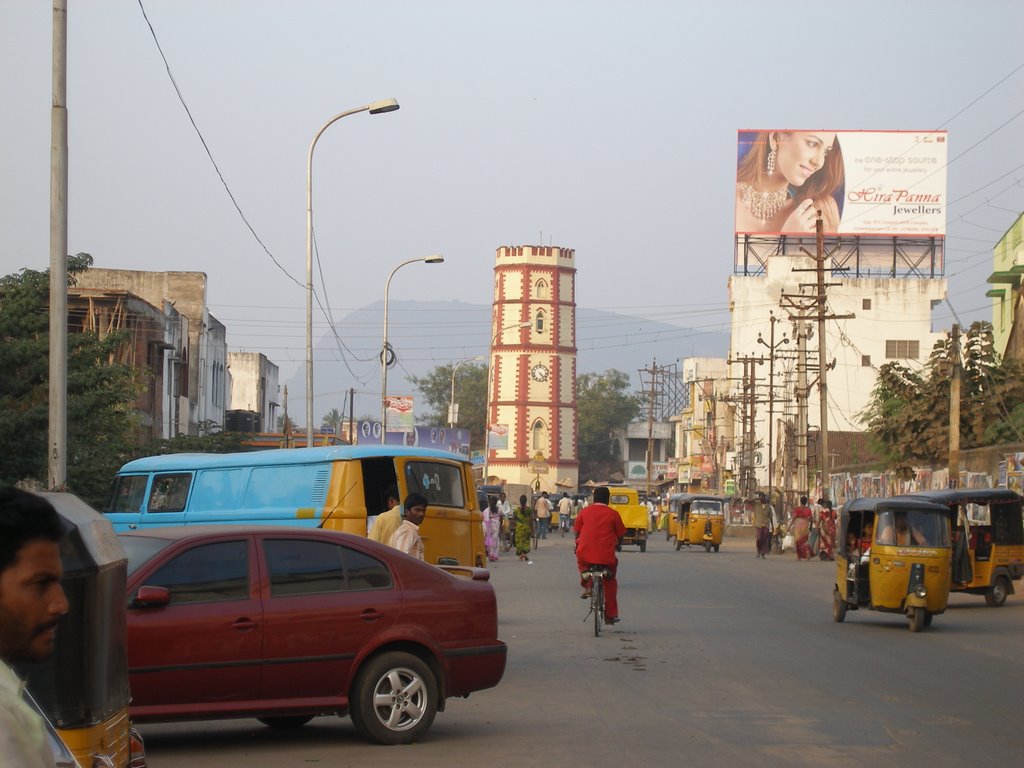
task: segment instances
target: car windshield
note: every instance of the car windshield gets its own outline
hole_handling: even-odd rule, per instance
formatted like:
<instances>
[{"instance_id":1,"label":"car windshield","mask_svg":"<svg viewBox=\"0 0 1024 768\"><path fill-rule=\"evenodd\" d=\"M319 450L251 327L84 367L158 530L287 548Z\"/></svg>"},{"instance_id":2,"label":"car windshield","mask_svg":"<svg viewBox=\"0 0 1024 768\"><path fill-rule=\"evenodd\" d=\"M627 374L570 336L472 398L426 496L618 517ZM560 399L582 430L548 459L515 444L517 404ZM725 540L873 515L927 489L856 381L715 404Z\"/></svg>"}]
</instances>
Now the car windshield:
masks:
<instances>
[{"instance_id":1,"label":"car windshield","mask_svg":"<svg viewBox=\"0 0 1024 768\"><path fill-rule=\"evenodd\" d=\"M172 539L140 536L118 536L128 560L128 576L132 575L136 570L172 543Z\"/></svg>"}]
</instances>

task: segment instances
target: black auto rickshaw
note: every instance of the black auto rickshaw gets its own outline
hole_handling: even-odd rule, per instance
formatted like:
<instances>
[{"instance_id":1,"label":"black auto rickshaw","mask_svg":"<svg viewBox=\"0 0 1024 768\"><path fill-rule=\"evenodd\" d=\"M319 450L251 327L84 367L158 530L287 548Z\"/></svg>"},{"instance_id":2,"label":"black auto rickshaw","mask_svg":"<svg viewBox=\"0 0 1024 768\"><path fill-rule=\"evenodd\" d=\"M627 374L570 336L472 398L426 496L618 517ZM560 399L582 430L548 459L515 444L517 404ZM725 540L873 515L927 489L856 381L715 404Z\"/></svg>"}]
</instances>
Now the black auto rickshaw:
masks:
<instances>
[{"instance_id":1,"label":"black auto rickshaw","mask_svg":"<svg viewBox=\"0 0 1024 768\"><path fill-rule=\"evenodd\" d=\"M1022 513L1022 497L1014 491L1004 488L971 489L961 488L919 492L907 496L943 505L949 510L953 545L951 590L984 596L987 604L992 607L999 607L1004 604L1008 595L1016 592L1012 583L1024 577L1024 517Z\"/></svg>"},{"instance_id":2,"label":"black auto rickshaw","mask_svg":"<svg viewBox=\"0 0 1024 768\"><path fill-rule=\"evenodd\" d=\"M911 631L916 632L931 624L933 616L944 612L948 601L951 559L949 513L945 506L928 501L906 497L902 498L860 498L846 503L841 510L833 601L833 619L841 623L849 610L868 609L906 614Z\"/></svg>"},{"instance_id":3,"label":"black auto rickshaw","mask_svg":"<svg viewBox=\"0 0 1024 768\"><path fill-rule=\"evenodd\" d=\"M110 523L73 494L49 493L41 494L57 509L65 532L59 547L64 571L63 586L70 608L58 627L54 652L45 662L16 665L36 703L83 768L110 766L117 768L145 768L145 758L141 739L131 727L128 714L129 694L126 649L126 596L127 560Z\"/></svg>"}]
</instances>

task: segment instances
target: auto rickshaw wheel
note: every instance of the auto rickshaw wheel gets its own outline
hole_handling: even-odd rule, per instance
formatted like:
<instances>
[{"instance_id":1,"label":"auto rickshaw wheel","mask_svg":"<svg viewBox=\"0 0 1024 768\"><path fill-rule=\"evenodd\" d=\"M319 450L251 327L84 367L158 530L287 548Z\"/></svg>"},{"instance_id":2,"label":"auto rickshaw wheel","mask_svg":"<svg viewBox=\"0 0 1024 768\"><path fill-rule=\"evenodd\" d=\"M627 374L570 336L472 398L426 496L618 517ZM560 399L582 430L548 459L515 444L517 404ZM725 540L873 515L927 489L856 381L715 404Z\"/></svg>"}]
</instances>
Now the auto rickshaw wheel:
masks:
<instances>
[{"instance_id":1,"label":"auto rickshaw wheel","mask_svg":"<svg viewBox=\"0 0 1024 768\"><path fill-rule=\"evenodd\" d=\"M712 544L708 543L704 543L704 548L706 553L710 553Z\"/></svg>"},{"instance_id":2,"label":"auto rickshaw wheel","mask_svg":"<svg viewBox=\"0 0 1024 768\"><path fill-rule=\"evenodd\" d=\"M678 538L675 544L675 546L676 551L680 550L682 546L682 542Z\"/></svg>"},{"instance_id":3,"label":"auto rickshaw wheel","mask_svg":"<svg viewBox=\"0 0 1024 768\"><path fill-rule=\"evenodd\" d=\"M930 627L932 623L933 617L932 613L925 611L924 626L926 627Z\"/></svg>"},{"instance_id":4,"label":"auto rickshaw wheel","mask_svg":"<svg viewBox=\"0 0 1024 768\"><path fill-rule=\"evenodd\" d=\"M995 580L991 588L985 594L985 600L987 605L991 607L1001 607L1005 603L1009 590L1007 581L1004 576L998 576Z\"/></svg>"},{"instance_id":5,"label":"auto rickshaw wheel","mask_svg":"<svg viewBox=\"0 0 1024 768\"><path fill-rule=\"evenodd\" d=\"M913 609L908 615L909 621L909 627L912 632L919 632L924 628L927 611L923 608L918 607Z\"/></svg>"},{"instance_id":6,"label":"auto rickshaw wheel","mask_svg":"<svg viewBox=\"0 0 1024 768\"><path fill-rule=\"evenodd\" d=\"M834 590L833 599L833 618L835 622L842 623L845 618L847 610L846 603L839 596L838 591Z\"/></svg>"},{"instance_id":7,"label":"auto rickshaw wheel","mask_svg":"<svg viewBox=\"0 0 1024 768\"><path fill-rule=\"evenodd\" d=\"M646 539L639 541L639 551L642 553L646 552Z\"/></svg>"},{"instance_id":8,"label":"auto rickshaw wheel","mask_svg":"<svg viewBox=\"0 0 1024 768\"><path fill-rule=\"evenodd\" d=\"M720 545L719 544L715 544L713 547L715 552L718 553L720 549Z\"/></svg>"}]
</instances>

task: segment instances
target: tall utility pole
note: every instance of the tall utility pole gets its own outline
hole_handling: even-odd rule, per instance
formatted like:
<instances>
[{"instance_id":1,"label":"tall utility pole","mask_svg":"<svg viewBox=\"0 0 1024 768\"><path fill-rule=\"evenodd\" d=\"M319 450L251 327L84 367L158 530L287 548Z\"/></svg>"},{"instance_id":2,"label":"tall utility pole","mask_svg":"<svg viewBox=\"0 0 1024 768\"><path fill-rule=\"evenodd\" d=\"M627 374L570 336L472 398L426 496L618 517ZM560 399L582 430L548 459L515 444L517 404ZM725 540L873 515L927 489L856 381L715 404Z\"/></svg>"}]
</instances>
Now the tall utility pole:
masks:
<instances>
[{"instance_id":1,"label":"tall utility pole","mask_svg":"<svg viewBox=\"0 0 1024 768\"><path fill-rule=\"evenodd\" d=\"M653 476L654 448L654 425L656 409L662 396L662 392L659 385L659 375L663 380L671 367L658 367L655 357L650 368L640 369L641 380L645 382L646 376L650 376L649 385L645 392L648 403L647 413L648 433L645 467L647 495L651 496Z\"/></svg>"},{"instance_id":2,"label":"tall utility pole","mask_svg":"<svg viewBox=\"0 0 1024 768\"><path fill-rule=\"evenodd\" d=\"M775 482L773 456L774 442L774 383L776 350L784 344L789 344L789 338L785 336L776 344L775 337L775 324L780 321L770 312L770 341L766 343L759 332L757 341L769 349L768 415L768 482L769 494Z\"/></svg>"},{"instance_id":3,"label":"tall utility pole","mask_svg":"<svg viewBox=\"0 0 1024 768\"><path fill-rule=\"evenodd\" d=\"M798 492L806 492L808 488L808 403L809 387L807 373L807 340L808 336L805 323L801 320L797 322L795 333L797 340L798 353L797 360L797 379L795 392L796 406L796 421L797 475L796 488Z\"/></svg>"},{"instance_id":4,"label":"tall utility pole","mask_svg":"<svg viewBox=\"0 0 1024 768\"><path fill-rule=\"evenodd\" d=\"M67 448L67 278L68 212L67 202L68 182L68 121L66 103L67 59L67 21L66 0L54 0L52 6L52 88L51 133L50 224L50 293L49 332L48 487L53 490L63 490L66 484Z\"/></svg>"},{"instance_id":5,"label":"tall utility pole","mask_svg":"<svg viewBox=\"0 0 1024 768\"><path fill-rule=\"evenodd\" d=\"M955 489L959 484L960 422L960 406L962 373L959 344L960 328L958 323L952 325L949 361L951 366L950 391L949 426L948 486Z\"/></svg>"},{"instance_id":6,"label":"tall utility pole","mask_svg":"<svg viewBox=\"0 0 1024 768\"><path fill-rule=\"evenodd\" d=\"M849 319L855 315L835 315L830 313L827 306L827 288L840 284L825 282L826 261L833 255L824 251L823 220L818 210L816 225L816 250L815 255L801 247L801 251L813 260L815 265L813 269L794 269L798 272L814 271L816 275L816 282L811 284L800 284L800 289L813 288L814 294L783 294L783 304L796 312L789 319L799 322L817 320L818 346L818 381L820 430L819 441L819 463L821 474L821 491L823 496L828 497L830 488L828 431L828 405L827 370L832 366L827 362L825 330L825 321L829 319ZM800 490L810 490L802 486Z\"/></svg>"},{"instance_id":7,"label":"tall utility pole","mask_svg":"<svg viewBox=\"0 0 1024 768\"><path fill-rule=\"evenodd\" d=\"M728 396L721 399L740 405L741 411L742 458L740 468L740 485L745 496L752 495L755 486L754 451L756 440L755 420L756 416L756 405L759 401L756 394L756 365L763 365L764 357L748 355L734 358L726 362L731 365L739 363L743 365L741 396Z\"/></svg>"},{"instance_id":8,"label":"tall utility pole","mask_svg":"<svg viewBox=\"0 0 1024 768\"><path fill-rule=\"evenodd\" d=\"M820 434L819 438L822 497L830 498L830 477L828 429L827 374L829 367L825 353L826 349L825 322L827 311L827 298L824 271L825 256L824 251L823 220L819 210L816 222L816 295L819 354L819 375L818 382L820 417Z\"/></svg>"}]
</instances>

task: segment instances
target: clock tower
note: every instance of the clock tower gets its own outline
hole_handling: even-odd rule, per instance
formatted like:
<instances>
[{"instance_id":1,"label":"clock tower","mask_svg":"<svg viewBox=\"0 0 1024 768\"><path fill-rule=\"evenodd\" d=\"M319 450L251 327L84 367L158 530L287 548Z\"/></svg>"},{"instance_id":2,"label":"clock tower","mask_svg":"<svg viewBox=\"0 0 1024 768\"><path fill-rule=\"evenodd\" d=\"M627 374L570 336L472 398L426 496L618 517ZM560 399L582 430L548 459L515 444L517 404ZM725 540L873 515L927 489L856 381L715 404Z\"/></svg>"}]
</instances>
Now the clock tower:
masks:
<instances>
[{"instance_id":1,"label":"clock tower","mask_svg":"<svg viewBox=\"0 0 1024 768\"><path fill-rule=\"evenodd\" d=\"M492 436L487 461L487 476L510 483L527 484L549 492L576 491L578 479L576 392L575 277L574 249L548 246L502 246L497 250L493 299L488 397L488 419Z\"/></svg>"}]
</instances>

